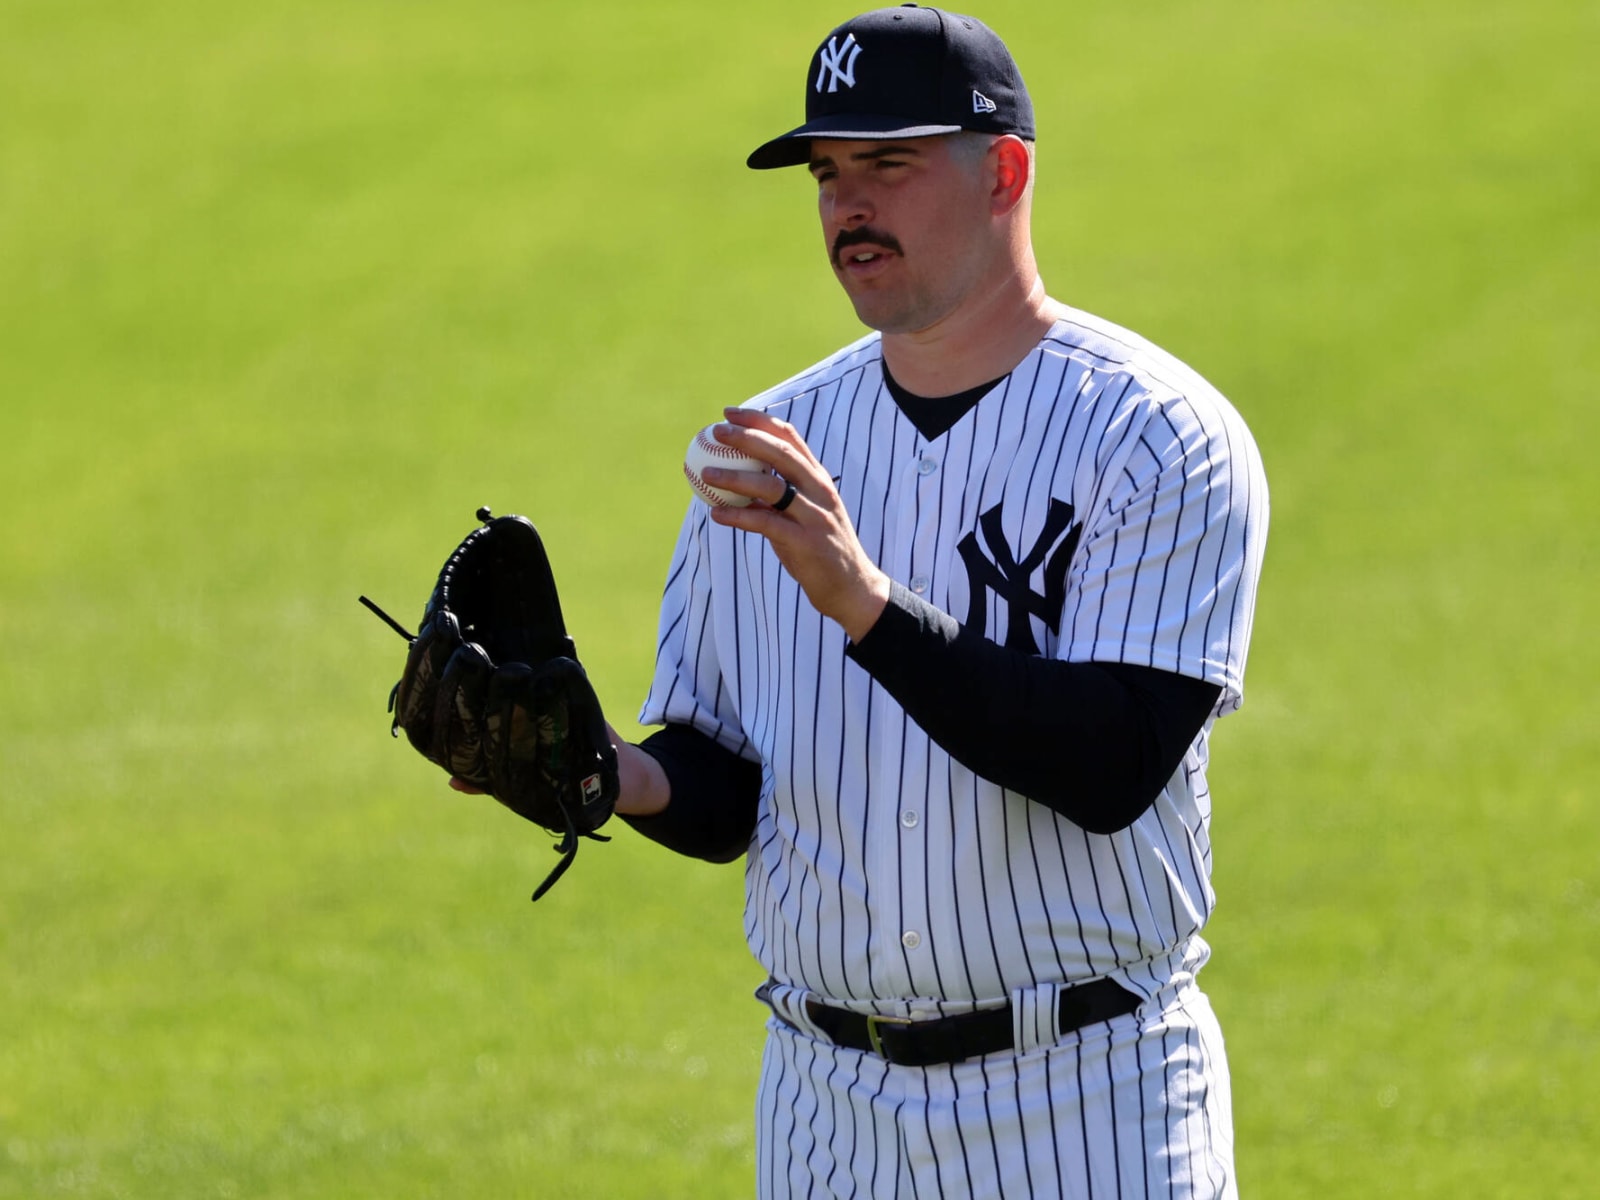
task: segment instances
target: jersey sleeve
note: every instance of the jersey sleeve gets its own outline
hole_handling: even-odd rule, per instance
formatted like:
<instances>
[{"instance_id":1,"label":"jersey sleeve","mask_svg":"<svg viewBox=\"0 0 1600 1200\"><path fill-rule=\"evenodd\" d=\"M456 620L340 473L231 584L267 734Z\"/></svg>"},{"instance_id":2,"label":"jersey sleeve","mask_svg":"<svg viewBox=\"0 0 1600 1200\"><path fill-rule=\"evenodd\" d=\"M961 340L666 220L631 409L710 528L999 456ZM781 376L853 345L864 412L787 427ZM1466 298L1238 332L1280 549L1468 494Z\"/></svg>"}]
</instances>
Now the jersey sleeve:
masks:
<instances>
[{"instance_id":1,"label":"jersey sleeve","mask_svg":"<svg viewBox=\"0 0 1600 1200\"><path fill-rule=\"evenodd\" d=\"M732 694L723 675L715 635L710 537L715 529L704 504L690 502L675 548L661 603L655 673L638 719L642 726L673 724L689 726L732 752L755 762L759 756L742 728Z\"/></svg>"},{"instance_id":2,"label":"jersey sleeve","mask_svg":"<svg viewBox=\"0 0 1600 1200\"><path fill-rule=\"evenodd\" d=\"M1171 396L1151 400L1140 433L1103 488L1085 529L1063 617L1061 644L1064 658L1146 666L1204 680L1221 688L1215 714L1228 714L1242 704L1244 671L1269 516L1265 478L1256 445L1244 424L1226 403Z\"/></svg>"}]
</instances>

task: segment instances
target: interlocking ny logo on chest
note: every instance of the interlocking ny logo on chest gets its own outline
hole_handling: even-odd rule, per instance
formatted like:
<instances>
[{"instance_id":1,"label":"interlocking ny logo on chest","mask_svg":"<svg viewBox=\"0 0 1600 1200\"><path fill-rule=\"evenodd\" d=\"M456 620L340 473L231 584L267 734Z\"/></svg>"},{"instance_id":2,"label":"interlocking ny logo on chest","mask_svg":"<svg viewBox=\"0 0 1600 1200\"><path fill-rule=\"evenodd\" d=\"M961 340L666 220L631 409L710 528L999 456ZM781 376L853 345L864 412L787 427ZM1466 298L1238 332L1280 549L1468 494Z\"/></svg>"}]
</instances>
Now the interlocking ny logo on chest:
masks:
<instances>
[{"instance_id":1,"label":"interlocking ny logo on chest","mask_svg":"<svg viewBox=\"0 0 1600 1200\"><path fill-rule=\"evenodd\" d=\"M986 634L987 609L986 590L1007 604L1006 648L1032 655L1041 653L1032 631L1030 617L1038 617L1047 630L1057 630L1064 609L1067 573L1082 532L1082 523L1073 524L1074 506L1052 498L1043 527L1031 548L1019 558L1006 540L1000 504L980 515L979 529L967 533L956 547L967 570L969 585L969 609L965 625L981 636ZM1043 595L1030 588L1031 576L1043 566Z\"/></svg>"},{"instance_id":2,"label":"interlocking ny logo on chest","mask_svg":"<svg viewBox=\"0 0 1600 1200\"><path fill-rule=\"evenodd\" d=\"M819 63L815 88L818 93L824 92L824 82L828 93L836 93L841 85L852 89L855 85L854 69L862 48L856 41L853 34L848 34L842 44L838 43L836 37L830 37L827 45L819 49Z\"/></svg>"}]
</instances>

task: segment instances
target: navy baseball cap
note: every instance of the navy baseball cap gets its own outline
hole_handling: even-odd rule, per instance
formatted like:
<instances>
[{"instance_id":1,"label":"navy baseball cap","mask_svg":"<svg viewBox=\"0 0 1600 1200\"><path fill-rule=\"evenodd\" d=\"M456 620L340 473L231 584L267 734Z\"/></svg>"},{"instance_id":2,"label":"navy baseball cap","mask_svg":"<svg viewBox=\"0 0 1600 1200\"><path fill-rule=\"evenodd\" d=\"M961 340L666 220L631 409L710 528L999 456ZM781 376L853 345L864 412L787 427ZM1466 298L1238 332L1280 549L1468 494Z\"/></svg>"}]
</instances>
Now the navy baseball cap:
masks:
<instances>
[{"instance_id":1,"label":"navy baseball cap","mask_svg":"<svg viewBox=\"0 0 1600 1200\"><path fill-rule=\"evenodd\" d=\"M1015 62L999 37L975 18L910 4L868 12L837 27L816 51L807 79L806 123L759 146L746 160L751 169L768 169L808 163L811 139L886 140L947 134L964 130L1015 135L1031 141L1035 136L1032 105Z\"/></svg>"}]
</instances>

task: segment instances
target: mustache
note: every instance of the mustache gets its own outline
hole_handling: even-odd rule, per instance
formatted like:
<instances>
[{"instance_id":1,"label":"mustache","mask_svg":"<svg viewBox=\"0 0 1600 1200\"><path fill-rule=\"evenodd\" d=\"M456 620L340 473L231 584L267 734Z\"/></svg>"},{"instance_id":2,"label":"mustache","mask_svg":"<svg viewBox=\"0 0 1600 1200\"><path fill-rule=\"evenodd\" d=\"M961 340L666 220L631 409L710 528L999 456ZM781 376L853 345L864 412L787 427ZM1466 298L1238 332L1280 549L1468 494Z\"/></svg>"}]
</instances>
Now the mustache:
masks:
<instances>
[{"instance_id":1,"label":"mustache","mask_svg":"<svg viewBox=\"0 0 1600 1200\"><path fill-rule=\"evenodd\" d=\"M897 254L903 254L903 250L894 236L870 227L860 227L852 230L843 230L837 235L833 245L832 258L836 268L841 265L841 254L850 247L861 244L871 244L880 246Z\"/></svg>"}]
</instances>

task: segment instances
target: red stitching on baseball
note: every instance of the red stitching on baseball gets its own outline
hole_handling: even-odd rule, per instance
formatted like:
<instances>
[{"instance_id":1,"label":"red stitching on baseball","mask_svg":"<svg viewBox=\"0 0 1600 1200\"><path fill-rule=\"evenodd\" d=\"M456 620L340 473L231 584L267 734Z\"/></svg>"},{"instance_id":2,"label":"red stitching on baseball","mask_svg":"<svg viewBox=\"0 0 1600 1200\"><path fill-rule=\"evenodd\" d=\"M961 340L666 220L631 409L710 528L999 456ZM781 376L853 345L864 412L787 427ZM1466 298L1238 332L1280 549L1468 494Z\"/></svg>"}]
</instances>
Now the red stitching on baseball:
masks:
<instances>
[{"instance_id":1,"label":"red stitching on baseball","mask_svg":"<svg viewBox=\"0 0 1600 1200\"><path fill-rule=\"evenodd\" d=\"M728 502L685 463L683 468L686 479L697 494L709 504L716 506L726 506Z\"/></svg>"},{"instance_id":2,"label":"red stitching on baseball","mask_svg":"<svg viewBox=\"0 0 1600 1200\"><path fill-rule=\"evenodd\" d=\"M718 457L741 459L748 457L737 450L714 439L708 428L701 430L697 436L697 445L706 452Z\"/></svg>"}]
</instances>

